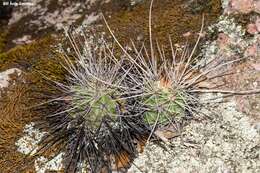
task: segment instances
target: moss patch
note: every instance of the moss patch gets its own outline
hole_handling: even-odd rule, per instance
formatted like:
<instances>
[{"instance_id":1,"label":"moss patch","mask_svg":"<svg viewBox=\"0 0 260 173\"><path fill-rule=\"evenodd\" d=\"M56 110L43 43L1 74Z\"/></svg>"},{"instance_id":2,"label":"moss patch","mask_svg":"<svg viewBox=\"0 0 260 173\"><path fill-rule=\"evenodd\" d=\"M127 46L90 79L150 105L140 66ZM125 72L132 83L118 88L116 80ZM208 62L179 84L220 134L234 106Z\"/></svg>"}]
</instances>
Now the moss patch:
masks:
<instances>
[{"instance_id":1,"label":"moss patch","mask_svg":"<svg viewBox=\"0 0 260 173\"><path fill-rule=\"evenodd\" d=\"M165 50L169 47L169 36L171 36L173 43L181 43L185 42L187 38L183 38L183 34L189 32L195 33L199 31L201 27L203 13L205 16L205 27L211 24L218 19L218 17L221 13L221 0L207 0L207 2L201 3L197 3L197 10L193 9L195 4L189 4L185 1L181 0L157 0L159 1L154 1L152 15L152 28L154 36L154 40L157 39L160 44L166 47ZM149 6L150 1L146 1L141 4L134 7L130 10L121 10L118 12L111 14L111 17L106 17L110 26L114 31L115 35L118 37L119 41L125 45L130 43L130 39L136 41L140 39L148 40L148 36L149 30L148 31ZM198 35L194 34L194 36L190 38L189 43L193 42Z\"/></svg>"},{"instance_id":2,"label":"moss patch","mask_svg":"<svg viewBox=\"0 0 260 173\"><path fill-rule=\"evenodd\" d=\"M53 52L52 44L56 44L56 40L51 36L24 46L18 46L4 53L0 53L0 72L10 68L16 67L22 70L22 77L15 81L16 85L9 87L7 92L2 95L0 105L0 148L0 172L16 172L14 171L23 172L33 172L33 160L26 158L16 150L15 142L22 134L24 125L41 117L38 111L29 108L30 107L44 101L43 95L53 92L57 92L44 78L44 76L59 81L64 80L65 71L58 62L60 62L59 55Z\"/></svg>"},{"instance_id":3,"label":"moss patch","mask_svg":"<svg viewBox=\"0 0 260 173\"><path fill-rule=\"evenodd\" d=\"M9 87L9 92L3 95L2 94L0 105L0 136L0 172L5 173L9 173L17 171L20 172L25 172L21 170L27 169L27 172L32 172L31 166L33 162L17 151L16 148L15 143L19 136L22 136L22 133L24 125L32 121L36 116L31 111L27 109L32 104L27 100L30 96L28 92L29 90L28 85L20 83Z\"/></svg>"},{"instance_id":4,"label":"moss patch","mask_svg":"<svg viewBox=\"0 0 260 173\"><path fill-rule=\"evenodd\" d=\"M6 42L7 31L3 31L5 32L0 33L0 52L1 54L4 50Z\"/></svg>"}]
</instances>

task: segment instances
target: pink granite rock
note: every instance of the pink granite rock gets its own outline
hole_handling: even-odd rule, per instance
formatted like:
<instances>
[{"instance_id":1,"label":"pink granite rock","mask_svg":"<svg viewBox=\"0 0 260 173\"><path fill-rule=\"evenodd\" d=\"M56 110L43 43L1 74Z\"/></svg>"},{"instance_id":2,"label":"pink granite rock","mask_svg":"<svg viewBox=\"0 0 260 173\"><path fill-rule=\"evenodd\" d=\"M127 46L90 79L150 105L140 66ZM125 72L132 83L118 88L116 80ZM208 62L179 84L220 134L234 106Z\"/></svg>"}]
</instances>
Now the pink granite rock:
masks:
<instances>
[{"instance_id":1,"label":"pink granite rock","mask_svg":"<svg viewBox=\"0 0 260 173\"><path fill-rule=\"evenodd\" d=\"M254 3L254 11L260 14L260 0L256 0Z\"/></svg>"},{"instance_id":2,"label":"pink granite rock","mask_svg":"<svg viewBox=\"0 0 260 173\"><path fill-rule=\"evenodd\" d=\"M255 57L257 56L257 44L254 44L250 46L246 49L245 54L246 57L250 56Z\"/></svg>"},{"instance_id":3,"label":"pink granite rock","mask_svg":"<svg viewBox=\"0 0 260 173\"><path fill-rule=\"evenodd\" d=\"M258 64L252 64L252 66L256 71L260 71L260 63Z\"/></svg>"},{"instance_id":4,"label":"pink granite rock","mask_svg":"<svg viewBox=\"0 0 260 173\"><path fill-rule=\"evenodd\" d=\"M258 29L256 25L256 24L251 23L247 25L247 31L248 33L253 35L258 33Z\"/></svg>"},{"instance_id":5,"label":"pink granite rock","mask_svg":"<svg viewBox=\"0 0 260 173\"><path fill-rule=\"evenodd\" d=\"M256 27L259 33L260 31L260 17L258 17L255 23Z\"/></svg>"},{"instance_id":6,"label":"pink granite rock","mask_svg":"<svg viewBox=\"0 0 260 173\"><path fill-rule=\"evenodd\" d=\"M254 10L255 6L254 1L252 0L230 0L229 6L230 6L231 11L234 11L246 14L249 13Z\"/></svg>"}]
</instances>

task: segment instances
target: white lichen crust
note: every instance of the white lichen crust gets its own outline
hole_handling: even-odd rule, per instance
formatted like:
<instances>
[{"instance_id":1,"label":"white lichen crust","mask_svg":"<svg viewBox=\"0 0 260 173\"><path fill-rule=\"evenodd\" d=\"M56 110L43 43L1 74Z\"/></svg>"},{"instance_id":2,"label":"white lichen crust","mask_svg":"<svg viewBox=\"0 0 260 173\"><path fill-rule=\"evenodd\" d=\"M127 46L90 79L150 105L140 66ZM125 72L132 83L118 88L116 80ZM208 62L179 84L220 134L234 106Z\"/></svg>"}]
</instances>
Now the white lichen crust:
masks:
<instances>
[{"instance_id":1,"label":"white lichen crust","mask_svg":"<svg viewBox=\"0 0 260 173\"><path fill-rule=\"evenodd\" d=\"M49 160L46 158L42 156L38 158L37 159L35 162L35 169L37 173L46 173L47 170L52 171L59 171L63 169L63 163L62 165L63 157L64 153L61 153L59 154L51 160Z\"/></svg>"},{"instance_id":2,"label":"white lichen crust","mask_svg":"<svg viewBox=\"0 0 260 173\"><path fill-rule=\"evenodd\" d=\"M39 143L46 132L43 132L35 128L35 123L32 122L32 123L25 125L24 130L23 129L24 135L14 144L17 146L17 150L22 153L26 155L32 155L36 153L37 149L39 149ZM38 173L46 173L47 170L52 171L58 171L63 169L63 163L62 165L63 157L64 153L59 153L58 155L51 159L48 159L43 156L38 157L35 161L34 163L35 171Z\"/></svg>"},{"instance_id":3,"label":"white lichen crust","mask_svg":"<svg viewBox=\"0 0 260 173\"><path fill-rule=\"evenodd\" d=\"M38 144L41 140L45 133L46 132L41 132L37 129L34 128L35 124L34 123L30 123L30 124L25 125L23 132L24 132L24 136L23 136L14 144L17 146L17 150L22 153L28 155L26 154L30 154L33 155L36 151L38 148Z\"/></svg>"},{"instance_id":4,"label":"white lichen crust","mask_svg":"<svg viewBox=\"0 0 260 173\"><path fill-rule=\"evenodd\" d=\"M204 120L200 122L191 122L184 130L182 136L172 139L172 147L166 151L159 147L153 144L149 144L144 151L134 162L134 164L127 173L135 173L140 172L140 168L144 172L154 173L167 172L183 172L187 173L192 172L204 173L215 172L228 172L232 173L239 172L247 172L252 173L260 171L260 160L259 156L260 152L260 135L251 123L249 118L236 110L234 101L220 104L215 112L219 114L211 113L214 120ZM139 167L138 169L135 165Z\"/></svg>"},{"instance_id":5,"label":"white lichen crust","mask_svg":"<svg viewBox=\"0 0 260 173\"><path fill-rule=\"evenodd\" d=\"M11 80L10 75L15 74L15 73L19 76L21 74L21 70L20 70L16 68L12 68L5 71L1 72L0 73L0 89L5 88L9 86Z\"/></svg>"}]
</instances>

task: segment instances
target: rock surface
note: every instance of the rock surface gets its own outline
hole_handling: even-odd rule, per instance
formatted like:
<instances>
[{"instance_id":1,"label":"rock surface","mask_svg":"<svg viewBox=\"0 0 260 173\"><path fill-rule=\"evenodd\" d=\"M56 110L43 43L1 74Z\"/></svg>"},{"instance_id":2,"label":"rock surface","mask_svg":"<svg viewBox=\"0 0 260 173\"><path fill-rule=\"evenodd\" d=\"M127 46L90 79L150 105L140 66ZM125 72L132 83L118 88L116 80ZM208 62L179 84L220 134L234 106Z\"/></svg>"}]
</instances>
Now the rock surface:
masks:
<instances>
[{"instance_id":1,"label":"rock surface","mask_svg":"<svg viewBox=\"0 0 260 173\"><path fill-rule=\"evenodd\" d=\"M39 116L25 108L40 101L27 98L41 97L34 92L35 88L48 89L43 83L38 71L53 79L58 80L64 80L64 72L57 63L57 58L52 50L57 50L59 43L63 43L63 27L82 24L86 30L96 32L108 32L101 20L101 10L105 15L108 23L119 39L125 45L129 44L130 38L136 41L142 41L147 40L148 32L148 22L149 0L79 0L75 1L61 0L34 0L32 6L19 6L6 9L13 15L6 15L2 18L8 21L8 26L1 26L0 41L0 87L4 87L11 91L3 96L4 103L0 103L0 129L5 129L0 132L0 172L9 172L19 167L15 163L24 158L24 148L17 152L26 142L21 140L22 144L18 141L27 135L23 128ZM260 0L221 0L202 0L191 0L187 1L177 0L155 0L153 18L153 30L160 43L168 45L168 35L173 36L173 41L177 46L186 41L194 42L201 25L201 15L205 13L206 29L205 37L208 41L200 46L203 58L207 61L213 58L221 62L238 58L245 58L243 63L225 67L217 72L221 73L226 70L232 70L238 73L215 81L220 84L224 83L226 88L235 90L256 89L260 87L260 51L259 22ZM145 171L152 173L167 172L199 172L203 173L214 172L259 172L260 130L260 99L259 95L234 97L226 103L215 106L218 115L212 114L213 120L191 121L183 130L183 136L172 139L172 145L167 152L153 144L149 144L136 160L130 169L130 173ZM28 165L23 165L27 171L42 173L46 170L60 170L61 166L62 154L49 163L43 164L46 158L42 156ZM25 71L27 82L19 81L17 86L9 84L9 73ZM221 4L223 8L223 15L219 17L221 10Z\"/></svg>"},{"instance_id":2,"label":"rock surface","mask_svg":"<svg viewBox=\"0 0 260 173\"><path fill-rule=\"evenodd\" d=\"M248 116L237 111L235 101L231 101L226 103L221 104L216 107L216 110L219 114L208 113L211 117L215 117L213 121L190 122L190 124L183 129L182 136L173 139L171 145L167 150L167 151L153 144L148 144L144 151L134 162L134 163L127 173L137 173L146 172L151 173L180 172L191 173L195 172L200 173L206 173L217 172L221 173L228 172L232 173L239 172L260 172L260 161L259 157L260 145L260 137L259 128L256 124L252 124L252 120Z\"/></svg>"},{"instance_id":3,"label":"rock surface","mask_svg":"<svg viewBox=\"0 0 260 173\"><path fill-rule=\"evenodd\" d=\"M257 95L249 96L238 96L224 103L216 105L211 105L217 114L206 112L214 119L210 120L196 121L192 122L183 129L182 136L173 138L171 142L171 147L166 151L152 143L148 144L145 149L136 160L128 172L130 173L143 172L155 173L164 172L183 172L187 173L196 172L200 173L219 172L250 172L254 173L260 171L260 140L259 126L260 118L260 97ZM204 46L203 53L204 60L217 59L216 64L211 65L213 67L218 63L224 62L234 59L241 58L245 59L244 63L233 65L235 66L226 66L216 72L220 74L227 70L235 72L235 75L229 75L225 78L220 79L216 79L216 83L223 84L229 89L237 90L258 89L260 85L260 74L258 69L260 57L259 47L259 32L256 24L259 16L256 14L251 14L252 24L247 25L247 32L254 36L248 37L245 33L246 27L239 25L237 19L225 14L233 14L240 16L247 14L253 11L258 12L254 6L260 1L234 0L223 0L222 3L224 11L224 15L220 17L218 22L209 27L209 32L218 33L218 38L203 45Z\"/></svg>"},{"instance_id":4,"label":"rock surface","mask_svg":"<svg viewBox=\"0 0 260 173\"><path fill-rule=\"evenodd\" d=\"M16 68L11 68L13 69L9 69L5 71L1 72L0 73L0 89L5 88L9 86L11 80L10 75L14 74L12 75L17 74L19 76L21 74L21 70L20 70Z\"/></svg>"}]
</instances>

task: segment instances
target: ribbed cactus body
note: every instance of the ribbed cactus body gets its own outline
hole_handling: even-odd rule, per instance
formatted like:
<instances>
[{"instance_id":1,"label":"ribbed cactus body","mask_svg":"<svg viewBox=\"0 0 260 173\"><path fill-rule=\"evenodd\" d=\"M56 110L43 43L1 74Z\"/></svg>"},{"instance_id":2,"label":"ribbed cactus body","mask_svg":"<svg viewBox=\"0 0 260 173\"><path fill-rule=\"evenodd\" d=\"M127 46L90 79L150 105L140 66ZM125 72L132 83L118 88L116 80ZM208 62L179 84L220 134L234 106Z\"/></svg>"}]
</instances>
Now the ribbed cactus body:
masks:
<instances>
[{"instance_id":1,"label":"ribbed cactus body","mask_svg":"<svg viewBox=\"0 0 260 173\"><path fill-rule=\"evenodd\" d=\"M144 116L147 123L151 125L157 123L160 125L165 125L172 121L174 119L178 119L184 116L185 109L184 106L185 99L186 98L182 97L181 92L171 86L169 82L165 82L167 81L160 79L162 80L154 82L153 91L151 96L144 98L144 104L147 108L148 110L145 114Z\"/></svg>"}]
</instances>

